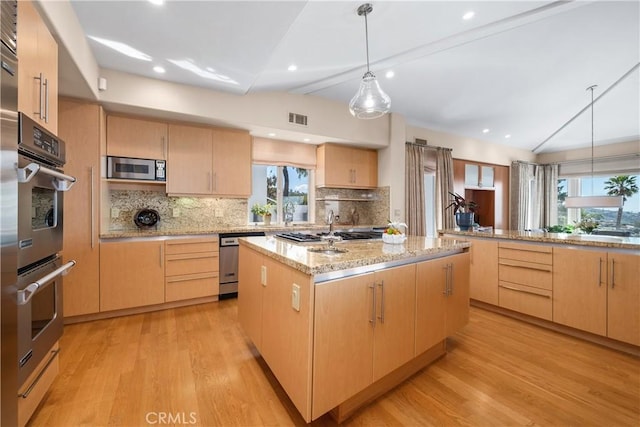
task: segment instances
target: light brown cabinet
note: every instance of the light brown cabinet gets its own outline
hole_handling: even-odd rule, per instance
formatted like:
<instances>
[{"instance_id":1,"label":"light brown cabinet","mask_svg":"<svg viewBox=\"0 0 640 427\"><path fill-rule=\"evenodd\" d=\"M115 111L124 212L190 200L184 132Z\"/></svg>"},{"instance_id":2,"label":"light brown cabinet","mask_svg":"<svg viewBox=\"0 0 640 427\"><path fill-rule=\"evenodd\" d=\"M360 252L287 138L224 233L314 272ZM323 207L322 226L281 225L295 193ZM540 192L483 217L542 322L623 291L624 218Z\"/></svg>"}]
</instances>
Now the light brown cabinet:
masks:
<instances>
[{"instance_id":1,"label":"light brown cabinet","mask_svg":"<svg viewBox=\"0 0 640 427\"><path fill-rule=\"evenodd\" d=\"M103 242L100 246L100 311L107 311L138 307L163 303L165 299L164 260L164 241L123 241L121 242Z\"/></svg>"},{"instance_id":2,"label":"light brown cabinet","mask_svg":"<svg viewBox=\"0 0 640 427\"><path fill-rule=\"evenodd\" d=\"M107 116L107 156L113 156L160 160L167 159L167 133L168 126L166 123L144 119L112 115Z\"/></svg>"},{"instance_id":3,"label":"light brown cabinet","mask_svg":"<svg viewBox=\"0 0 640 427\"><path fill-rule=\"evenodd\" d=\"M418 263L416 269L416 319L415 342L415 354L419 355L458 330L468 323L469 309L469 253L463 253L444 258Z\"/></svg>"},{"instance_id":4,"label":"light brown cabinet","mask_svg":"<svg viewBox=\"0 0 640 427\"><path fill-rule=\"evenodd\" d=\"M286 392L305 419L310 420L311 414L311 384L312 378L313 312L314 288L312 277L264 256L240 244L239 250L240 266L239 272L238 309L238 318L241 325L273 372ZM299 309L292 306L292 290L295 286L299 291Z\"/></svg>"},{"instance_id":5,"label":"light brown cabinet","mask_svg":"<svg viewBox=\"0 0 640 427\"><path fill-rule=\"evenodd\" d=\"M571 248L554 248L554 291L553 318L554 322L599 335L640 346L640 288L637 281L640 276L640 256L603 251L583 250Z\"/></svg>"},{"instance_id":6,"label":"light brown cabinet","mask_svg":"<svg viewBox=\"0 0 640 427\"><path fill-rule=\"evenodd\" d=\"M354 188L359 189L376 188L378 183L377 177L378 171L378 158L376 150L367 149L331 144L323 144L317 148L316 186L320 187L341 188Z\"/></svg>"},{"instance_id":7,"label":"light brown cabinet","mask_svg":"<svg viewBox=\"0 0 640 427\"><path fill-rule=\"evenodd\" d=\"M549 246L508 242L499 242L498 249L499 306L505 308L551 321L552 317L553 277L553 248Z\"/></svg>"},{"instance_id":8,"label":"light brown cabinet","mask_svg":"<svg viewBox=\"0 0 640 427\"><path fill-rule=\"evenodd\" d=\"M415 325L415 264L411 264L324 283L316 286L313 404L313 418L317 417L338 405L395 369L412 359L414 355Z\"/></svg>"},{"instance_id":9,"label":"light brown cabinet","mask_svg":"<svg viewBox=\"0 0 640 427\"><path fill-rule=\"evenodd\" d=\"M472 239L468 239L472 244L470 251L470 298L476 300L495 305L498 305L498 243L494 240Z\"/></svg>"},{"instance_id":10,"label":"light brown cabinet","mask_svg":"<svg viewBox=\"0 0 640 427\"><path fill-rule=\"evenodd\" d=\"M169 142L167 176L167 194L186 194L207 195L231 197L248 197L251 193L251 137L247 132L171 124L169 128Z\"/></svg>"},{"instance_id":11,"label":"light brown cabinet","mask_svg":"<svg viewBox=\"0 0 640 427\"><path fill-rule=\"evenodd\" d=\"M63 242L63 254L65 261L73 259L77 262L72 273L64 277L64 317L96 313L100 311L100 268L99 248L100 182L100 145L104 138L104 113L101 106L63 98L59 105L59 137L67 143L65 173L74 176L77 180L71 190L64 194L64 220L67 225L64 229Z\"/></svg>"},{"instance_id":12,"label":"light brown cabinet","mask_svg":"<svg viewBox=\"0 0 640 427\"><path fill-rule=\"evenodd\" d=\"M58 45L31 1L19 1L17 11L17 30L20 35L18 47L18 58L20 66L18 68L18 110L27 115L39 124L53 133L58 135Z\"/></svg>"},{"instance_id":13,"label":"light brown cabinet","mask_svg":"<svg viewBox=\"0 0 640 427\"><path fill-rule=\"evenodd\" d=\"M218 295L219 291L219 248L218 239L214 237L198 238L174 239L165 241L165 301L169 302Z\"/></svg>"}]
</instances>

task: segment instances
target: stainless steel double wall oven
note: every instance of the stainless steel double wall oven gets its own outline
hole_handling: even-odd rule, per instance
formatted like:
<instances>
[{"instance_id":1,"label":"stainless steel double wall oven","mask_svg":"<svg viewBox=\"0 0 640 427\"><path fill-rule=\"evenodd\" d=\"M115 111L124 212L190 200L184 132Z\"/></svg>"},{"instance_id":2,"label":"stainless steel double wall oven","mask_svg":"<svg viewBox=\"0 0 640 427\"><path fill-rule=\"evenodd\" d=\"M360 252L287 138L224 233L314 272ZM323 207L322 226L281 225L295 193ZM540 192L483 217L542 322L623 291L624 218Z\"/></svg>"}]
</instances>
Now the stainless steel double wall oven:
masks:
<instances>
[{"instance_id":1,"label":"stainless steel double wall oven","mask_svg":"<svg viewBox=\"0 0 640 427\"><path fill-rule=\"evenodd\" d=\"M18 198L17 302L18 308L17 335L18 345L18 383L22 384L41 361L48 357L52 360L57 354L47 354L62 335L63 324L62 303L62 277L76 262L71 260L63 265L60 253L63 248L63 210L64 194L76 182L75 178L64 174L62 168L65 163L65 144L54 135L46 131L24 114L18 113L18 162L17 166Z\"/></svg>"}]
</instances>

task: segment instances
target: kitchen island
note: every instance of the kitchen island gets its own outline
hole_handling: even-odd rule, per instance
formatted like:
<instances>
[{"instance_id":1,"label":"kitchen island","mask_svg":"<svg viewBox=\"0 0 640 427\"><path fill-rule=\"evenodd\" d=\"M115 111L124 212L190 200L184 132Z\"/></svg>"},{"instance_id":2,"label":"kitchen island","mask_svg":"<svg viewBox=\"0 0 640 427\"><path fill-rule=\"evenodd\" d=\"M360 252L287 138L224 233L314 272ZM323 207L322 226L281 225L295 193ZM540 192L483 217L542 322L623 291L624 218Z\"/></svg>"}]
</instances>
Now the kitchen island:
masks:
<instances>
[{"instance_id":1,"label":"kitchen island","mask_svg":"<svg viewBox=\"0 0 640 427\"><path fill-rule=\"evenodd\" d=\"M304 419L309 422L330 411L340 421L371 400L384 393L446 353L446 339L468 322L469 242L409 236L403 244L387 244L379 240L339 242L334 245L340 252L330 254L313 252L314 248L327 249L328 243L299 244L269 236L243 238L240 242L238 314L240 324Z\"/></svg>"},{"instance_id":2,"label":"kitchen island","mask_svg":"<svg viewBox=\"0 0 640 427\"><path fill-rule=\"evenodd\" d=\"M599 235L494 230L490 232L444 230L439 233L444 238L465 239L472 243L470 294L473 304L559 331L635 354L640 354L640 238Z\"/></svg>"}]
</instances>

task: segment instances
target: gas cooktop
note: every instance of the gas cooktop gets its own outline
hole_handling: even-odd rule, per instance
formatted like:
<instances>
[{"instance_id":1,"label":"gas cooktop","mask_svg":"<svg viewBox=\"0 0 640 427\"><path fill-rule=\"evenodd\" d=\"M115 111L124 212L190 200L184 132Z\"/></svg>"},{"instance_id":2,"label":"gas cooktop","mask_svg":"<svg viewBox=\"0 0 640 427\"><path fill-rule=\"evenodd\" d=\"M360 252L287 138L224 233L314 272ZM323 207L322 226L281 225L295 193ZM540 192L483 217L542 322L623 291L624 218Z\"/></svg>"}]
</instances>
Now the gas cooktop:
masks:
<instances>
[{"instance_id":1,"label":"gas cooktop","mask_svg":"<svg viewBox=\"0 0 640 427\"><path fill-rule=\"evenodd\" d=\"M341 232L339 231L334 233L334 235L340 237L344 240L357 240L378 239L382 238L382 232L376 231L347 231ZM316 242L321 241L322 236L328 233L317 234L295 233L281 233L276 235L277 237L298 242Z\"/></svg>"}]
</instances>

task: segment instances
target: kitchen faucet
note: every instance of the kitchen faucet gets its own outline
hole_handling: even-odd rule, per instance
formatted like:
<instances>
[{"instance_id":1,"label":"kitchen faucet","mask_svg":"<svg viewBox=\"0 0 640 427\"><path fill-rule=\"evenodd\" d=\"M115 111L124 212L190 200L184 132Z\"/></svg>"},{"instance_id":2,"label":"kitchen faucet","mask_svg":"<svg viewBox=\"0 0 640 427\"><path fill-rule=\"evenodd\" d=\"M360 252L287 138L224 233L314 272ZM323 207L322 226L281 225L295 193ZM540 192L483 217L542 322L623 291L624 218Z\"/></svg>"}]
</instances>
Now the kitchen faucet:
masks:
<instances>
[{"instance_id":1,"label":"kitchen faucet","mask_svg":"<svg viewBox=\"0 0 640 427\"><path fill-rule=\"evenodd\" d=\"M333 226L335 218L334 211L332 210L330 210L327 217L327 222L329 225L329 235L333 235L334 229L333 231Z\"/></svg>"}]
</instances>

